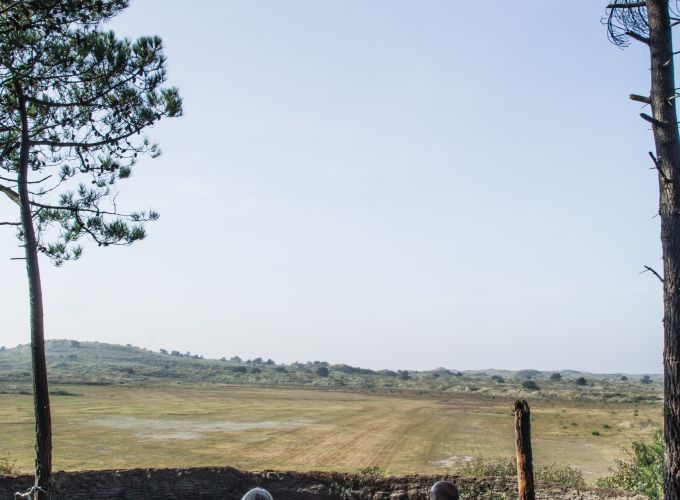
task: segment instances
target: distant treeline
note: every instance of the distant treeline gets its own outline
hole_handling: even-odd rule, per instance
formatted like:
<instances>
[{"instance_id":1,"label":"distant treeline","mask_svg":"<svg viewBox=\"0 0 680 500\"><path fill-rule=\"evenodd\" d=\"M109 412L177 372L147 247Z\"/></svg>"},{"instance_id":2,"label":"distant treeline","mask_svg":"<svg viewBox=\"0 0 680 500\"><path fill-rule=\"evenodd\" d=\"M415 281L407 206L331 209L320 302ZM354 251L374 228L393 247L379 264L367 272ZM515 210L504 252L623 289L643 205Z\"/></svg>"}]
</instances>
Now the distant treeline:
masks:
<instances>
[{"instance_id":1,"label":"distant treeline","mask_svg":"<svg viewBox=\"0 0 680 500\"><path fill-rule=\"evenodd\" d=\"M202 355L165 349L158 352L132 346L70 340L48 340L47 345L49 376L54 383L124 385L154 382L177 383L212 383L309 386L368 392L430 394L471 393L496 397L538 397L619 401L661 401L661 382L658 375L629 376L621 374L601 375L565 370L558 372L547 372L536 370L509 371L505 370L461 371L444 368L423 371L382 369L378 370L322 361L297 362L285 364L260 357L244 360L239 356L205 359ZM9 349L0 348L0 391L21 392L30 384L30 346L24 345Z\"/></svg>"}]
</instances>

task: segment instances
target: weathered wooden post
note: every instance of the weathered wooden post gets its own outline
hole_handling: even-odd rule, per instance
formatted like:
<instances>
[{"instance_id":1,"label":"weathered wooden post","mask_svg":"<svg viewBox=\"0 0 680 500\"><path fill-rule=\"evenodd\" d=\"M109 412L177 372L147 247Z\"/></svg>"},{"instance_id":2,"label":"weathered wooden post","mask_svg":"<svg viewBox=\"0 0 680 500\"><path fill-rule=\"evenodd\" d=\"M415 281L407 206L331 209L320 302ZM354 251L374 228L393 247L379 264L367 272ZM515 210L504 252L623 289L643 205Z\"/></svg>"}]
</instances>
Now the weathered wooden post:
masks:
<instances>
[{"instance_id":1,"label":"weathered wooden post","mask_svg":"<svg viewBox=\"0 0 680 500\"><path fill-rule=\"evenodd\" d=\"M531 441L530 430L530 411L528 403L524 400L516 400L514 408L515 420L516 454L518 482L518 500L535 500L535 494L533 470Z\"/></svg>"}]
</instances>

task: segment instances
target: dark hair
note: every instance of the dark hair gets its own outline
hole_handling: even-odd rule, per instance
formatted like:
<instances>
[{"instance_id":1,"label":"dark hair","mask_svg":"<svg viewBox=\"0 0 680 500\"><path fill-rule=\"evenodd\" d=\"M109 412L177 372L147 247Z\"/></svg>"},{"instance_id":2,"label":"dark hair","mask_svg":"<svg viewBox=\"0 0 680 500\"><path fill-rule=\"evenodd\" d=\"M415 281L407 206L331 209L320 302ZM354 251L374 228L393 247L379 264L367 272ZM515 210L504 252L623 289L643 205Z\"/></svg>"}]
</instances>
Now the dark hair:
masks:
<instances>
[{"instance_id":1,"label":"dark hair","mask_svg":"<svg viewBox=\"0 0 680 500\"><path fill-rule=\"evenodd\" d=\"M430 491L430 500L459 500L459 494L458 490L456 486L450 482L446 481L437 481L432 487Z\"/></svg>"}]
</instances>

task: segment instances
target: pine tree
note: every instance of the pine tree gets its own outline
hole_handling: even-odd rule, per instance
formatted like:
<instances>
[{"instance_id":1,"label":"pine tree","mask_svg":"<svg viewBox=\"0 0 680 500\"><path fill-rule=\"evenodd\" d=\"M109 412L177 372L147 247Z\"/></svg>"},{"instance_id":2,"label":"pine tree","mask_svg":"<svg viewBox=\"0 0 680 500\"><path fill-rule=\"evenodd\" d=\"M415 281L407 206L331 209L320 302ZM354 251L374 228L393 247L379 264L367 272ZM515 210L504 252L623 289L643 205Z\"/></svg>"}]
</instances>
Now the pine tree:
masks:
<instances>
[{"instance_id":1,"label":"pine tree","mask_svg":"<svg viewBox=\"0 0 680 500\"><path fill-rule=\"evenodd\" d=\"M18 207L16 220L0 222L4 226L15 226L24 248L29 290L36 438L35 484L31 492L34 499L49 498L51 466L51 427L45 356L42 295L38 257L41 253L57 265L81 256L80 238L87 237L102 246L131 244L145 236L144 223L158 218L155 211L120 213L115 199L119 181L128 178L139 154L159 155L159 149L142 134L161 118L181 116L182 104L177 89L162 86L166 80L165 59L161 38L145 36L134 41L119 38L102 28L102 22L118 13L127 6L127 0L0 0L0 190Z\"/></svg>"},{"instance_id":2,"label":"pine tree","mask_svg":"<svg viewBox=\"0 0 680 500\"><path fill-rule=\"evenodd\" d=\"M644 267L661 281L664 293L664 431L665 455L664 478L664 499L680 499L680 314L680 189L680 138L677 119L676 104L677 92L674 73L674 54L671 29L680 23L680 10L676 1L662 0L616 0L609 5L608 29L611 41L622 48L632 41L645 45L649 49L651 74L649 95L630 95L631 99L649 106L652 114L640 113L641 118L651 125L656 151L648 152L657 173L659 188L659 209L663 263L663 270L661 274L649 266Z\"/></svg>"}]
</instances>

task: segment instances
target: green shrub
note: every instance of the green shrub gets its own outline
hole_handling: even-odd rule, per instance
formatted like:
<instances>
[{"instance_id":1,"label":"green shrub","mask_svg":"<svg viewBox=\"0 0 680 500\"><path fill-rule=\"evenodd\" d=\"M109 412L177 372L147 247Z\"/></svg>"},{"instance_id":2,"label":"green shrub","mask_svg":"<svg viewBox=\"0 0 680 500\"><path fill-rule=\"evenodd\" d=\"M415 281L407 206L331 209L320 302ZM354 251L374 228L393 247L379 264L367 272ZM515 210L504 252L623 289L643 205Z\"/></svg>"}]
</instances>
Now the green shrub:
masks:
<instances>
[{"instance_id":1,"label":"green shrub","mask_svg":"<svg viewBox=\"0 0 680 500\"><path fill-rule=\"evenodd\" d=\"M567 465L562 465L555 463L535 467L534 476L536 480L544 481L565 486L569 486L578 489L585 488L586 484L581 470Z\"/></svg>"},{"instance_id":2,"label":"green shrub","mask_svg":"<svg viewBox=\"0 0 680 500\"><path fill-rule=\"evenodd\" d=\"M363 476L372 477L378 478L383 476L383 470L378 466L369 466L363 467L358 469L358 473Z\"/></svg>"},{"instance_id":3,"label":"green shrub","mask_svg":"<svg viewBox=\"0 0 680 500\"><path fill-rule=\"evenodd\" d=\"M480 478L485 477L512 477L516 475L516 464L514 460L510 458L498 458L486 459L475 457L460 465L456 470L456 474L462 477Z\"/></svg>"},{"instance_id":4,"label":"green shrub","mask_svg":"<svg viewBox=\"0 0 680 500\"><path fill-rule=\"evenodd\" d=\"M532 380L526 380L522 382L522 387L527 390L533 391L534 390L538 390L540 389L536 382Z\"/></svg>"},{"instance_id":5,"label":"green shrub","mask_svg":"<svg viewBox=\"0 0 680 500\"><path fill-rule=\"evenodd\" d=\"M600 434L601 433L597 430L592 430L591 434L594 436L599 436Z\"/></svg>"},{"instance_id":6,"label":"green shrub","mask_svg":"<svg viewBox=\"0 0 680 500\"><path fill-rule=\"evenodd\" d=\"M8 452L4 451L0 451L0 474L8 475L16 473L16 461Z\"/></svg>"},{"instance_id":7,"label":"green shrub","mask_svg":"<svg viewBox=\"0 0 680 500\"><path fill-rule=\"evenodd\" d=\"M599 479L596 484L600 487L611 488L616 488L643 494L653 499L663 498L663 481L664 447L662 430L658 429L653 435L651 441L634 441L631 446L632 450L626 450L628 458L623 460L616 460L615 466L612 470L612 475Z\"/></svg>"},{"instance_id":8,"label":"green shrub","mask_svg":"<svg viewBox=\"0 0 680 500\"><path fill-rule=\"evenodd\" d=\"M458 476L476 478L489 477L513 477L517 475L515 458L499 458L486 459L475 457L459 466L455 472ZM579 489L585 487L585 481L580 470L571 466L552 463L553 464L534 466L534 476L536 480L549 482L555 484L573 487Z\"/></svg>"}]
</instances>

